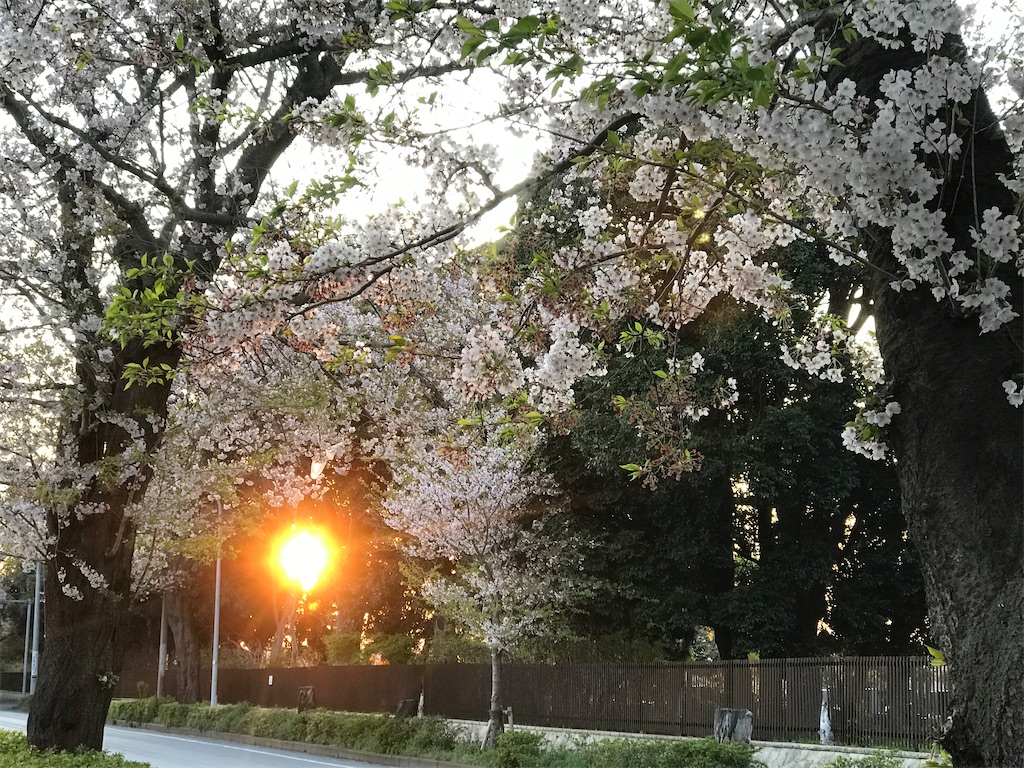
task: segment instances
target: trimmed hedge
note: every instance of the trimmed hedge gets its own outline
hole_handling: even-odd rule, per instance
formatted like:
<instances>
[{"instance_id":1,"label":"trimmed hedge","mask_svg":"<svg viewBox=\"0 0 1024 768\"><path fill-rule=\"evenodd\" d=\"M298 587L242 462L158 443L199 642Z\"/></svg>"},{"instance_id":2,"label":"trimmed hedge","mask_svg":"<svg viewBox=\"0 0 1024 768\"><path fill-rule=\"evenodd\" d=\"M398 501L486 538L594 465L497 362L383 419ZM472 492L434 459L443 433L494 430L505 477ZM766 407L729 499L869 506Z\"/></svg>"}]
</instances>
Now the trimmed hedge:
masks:
<instances>
[{"instance_id":1,"label":"trimmed hedge","mask_svg":"<svg viewBox=\"0 0 1024 768\"><path fill-rule=\"evenodd\" d=\"M0 731L0 768L150 768L149 764L126 760L122 756L93 751L73 753L63 752L41 752L29 747L24 734L11 731Z\"/></svg>"},{"instance_id":2,"label":"trimmed hedge","mask_svg":"<svg viewBox=\"0 0 1024 768\"><path fill-rule=\"evenodd\" d=\"M432 752L449 751L454 748L456 740L446 722L438 718L397 719L387 715L351 714L318 709L300 712L295 709L257 708L245 703L211 707L208 703L184 705L173 701L151 699L119 700L112 703L108 718L136 723L156 723L171 727L189 727L202 731L244 734L266 738L313 743L385 754L417 755Z\"/></svg>"},{"instance_id":3,"label":"trimmed hedge","mask_svg":"<svg viewBox=\"0 0 1024 768\"><path fill-rule=\"evenodd\" d=\"M309 710L257 708L246 703L212 707L208 704L182 705L169 700L117 700L111 705L109 718L137 723L154 722L169 726L183 726L211 732L226 732L339 747L381 754L410 755L497 768L756 768L752 747L733 743L718 744L714 739L658 740L619 739L602 741L575 750L546 748L541 735L521 730L500 735L494 752L480 752L479 747L457 739L448 724L440 718L398 719L388 715L342 713L321 709Z\"/></svg>"},{"instance_id":4,"label":"trimmed hedge","mask_svg":"<svg viewBox=\"0 0 1024 768\"><path fill-rule=\"evenodd\" d=\"M591 748L589 765L593 768L750 768L760 763L753 760L753 749L749 746L737 743L719 743L711 738L671 741L618 739L599 742Z\"/></svg>"}]
</instances>

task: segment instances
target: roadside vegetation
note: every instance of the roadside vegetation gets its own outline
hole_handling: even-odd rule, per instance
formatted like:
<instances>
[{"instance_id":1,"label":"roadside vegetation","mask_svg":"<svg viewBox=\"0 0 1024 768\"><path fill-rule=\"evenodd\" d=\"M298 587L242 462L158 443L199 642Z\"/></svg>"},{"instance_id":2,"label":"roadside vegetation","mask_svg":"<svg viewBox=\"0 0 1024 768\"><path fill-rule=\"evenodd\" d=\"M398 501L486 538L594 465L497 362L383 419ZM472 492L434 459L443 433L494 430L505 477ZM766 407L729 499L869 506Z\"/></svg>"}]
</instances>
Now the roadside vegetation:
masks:
<instances>
[{"instance_id":1,"label":"roadside vegetation","mask_svg":"<svg viewBox=\"0 0 1024 768\"><path fill-rule=\"evenodd\" d=\"M25 735L11 731L0 731L0 768L149 768L147 763L126 760L122 756L93 751L76 753L66 752L56 753L48 751L42 752L28 746Z\"/></svg>"},{"instance_id":2,"label":"roadside vegetation","mask_svg":"<svg viewBox=\"0 0 1024 768\"><path fill-rule=\"evenodd\" d=\"M245 703L232 705L182 704L169 700L152 698L112 702L109 719L138 723L155 723L171 727L187 727L206 732L235 733L289 741L304 742L381 754L414 756L489 768L681 768L757 768L752 749L741 744L720 744L711 739L676 741L653 741L634 739L609 740L572 749L548 747L539 734L523 731L506 732L498 736L496 750L482 752L478 744L459 737L449 724L438 718L398 719L388 715L351 714L318 709L300 712L294 709L258 708Z\"/></svg>"}]
</instances>

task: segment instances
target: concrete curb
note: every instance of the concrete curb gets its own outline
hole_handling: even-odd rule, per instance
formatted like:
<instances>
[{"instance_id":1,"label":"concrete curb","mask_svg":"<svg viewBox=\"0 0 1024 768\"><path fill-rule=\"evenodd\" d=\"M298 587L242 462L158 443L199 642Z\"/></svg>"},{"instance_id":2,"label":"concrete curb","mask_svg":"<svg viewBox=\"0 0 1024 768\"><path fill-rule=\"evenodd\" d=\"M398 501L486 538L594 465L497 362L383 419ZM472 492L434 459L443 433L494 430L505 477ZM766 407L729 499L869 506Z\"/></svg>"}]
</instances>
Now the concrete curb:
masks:
<instances>
[{"instance_id":1,"label":"concrete curb","mask_svg":"<svg viewBox=\"0 0 1024 768\"><path fill-rule=\"evenodd\" d=\"M398 755L387 755L333 746L282 740L225 732L206 731L192 728L166 726L154 723L138 723L122 720L114 720L109 723L119 727L148 730L210 741L223 741L252 746L340 759L352 760L395 768L480 768L480 766L471 766L431 759Z\"/></svg>"}]
</instances>

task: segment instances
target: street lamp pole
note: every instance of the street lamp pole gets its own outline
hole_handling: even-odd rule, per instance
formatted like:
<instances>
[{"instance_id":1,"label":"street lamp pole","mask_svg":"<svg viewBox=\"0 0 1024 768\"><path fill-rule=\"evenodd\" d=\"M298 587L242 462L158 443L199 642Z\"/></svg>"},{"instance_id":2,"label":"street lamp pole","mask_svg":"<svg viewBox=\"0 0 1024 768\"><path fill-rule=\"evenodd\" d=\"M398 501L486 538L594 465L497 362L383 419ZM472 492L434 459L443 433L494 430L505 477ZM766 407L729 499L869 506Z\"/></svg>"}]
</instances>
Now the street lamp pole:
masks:
<instances>
[{"instance_id":1,"label":"street lamp pole","mask_svg":"<svg viewBox=\"0 0 1024 768\"><path fill-rule=\"evenodd\" d=\"M218 556L216 561L215 582L215 595L213 640L210 705L214 706L218 704L218 690L219 644L221 593L221 570L222 562L219 537L218 540ZM221 498L217 497L218 525L222 514Z\"/></svg>"},{"instance_id":2,"label":"street lamp pole","mask_svg":"<svg viewBox=\"0 0 1024 768\"><path fill-rule=\"evenodd\" d=\"M166 591L162 596L161 607L159 641L159 664L157 672L156 695L159 700L163 695L168 646L167 637L166 598Z\"/></svg>"},{"instance_id":3,"label":"street lamp pole","mask_svg":"<svg viewBox=\"0 0 1024 768\"><path fill-rule=\"evenodd\" d=\"M30 672L29 668L31 633L33 610L33 602L26 600L26 612L25 635L24 649L23 672L23 681L22 694L28 694Z\"/></svg>"},{"instance_id":4,"label":"street lamp pole","mask_svg":"<svg viewBox=\"0 0 1024 768\"><path fill-rule=\"evenodd\" d=\"M31 658L31 673L29 693L33 695L36 693L38 676L40 635L40 605L42 589L42 562L36 562L34 600L32 649Z\"/></svg>"}]
</instances>

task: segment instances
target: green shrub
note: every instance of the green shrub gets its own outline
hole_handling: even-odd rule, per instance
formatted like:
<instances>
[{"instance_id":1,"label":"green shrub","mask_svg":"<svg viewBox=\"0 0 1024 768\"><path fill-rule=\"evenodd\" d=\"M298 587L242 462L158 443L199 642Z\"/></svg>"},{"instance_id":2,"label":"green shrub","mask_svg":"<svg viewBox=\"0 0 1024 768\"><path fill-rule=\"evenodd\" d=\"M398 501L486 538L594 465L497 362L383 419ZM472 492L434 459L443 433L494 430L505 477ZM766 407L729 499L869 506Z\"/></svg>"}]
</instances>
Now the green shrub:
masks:
<instances>
[{"instance_id":1,"label":"green shrub","mask_svg":"<svg viewBox=\"0 0 1024 768\"><path fill-rule=\"evenodd\" d=\"M122 720L134 723L149 723L155 720L159 705L164 702L171 701L167 699L158 699L154 697L140 699L130 699L116 700L111 703L108 718Z\"/></svg>"},{"instance_id":2,"label":"green shrub","mask_svg":"<svg viewBox=\"0 0 1024 768\"><path fill-rule=\"evenodd\" d=\"M202 702L191 705L185 708L184 717L184 726L202 731L211 730L218 730L210 726L211 714L214 709L208 702Z\"/></svg>"},{"instance_id":3,"label":"green shrub","mask_svg":"<svg viewBox=\"0 0 1024 768\"><path fill-rule=\"evenodd\" d=\"M190 709L198 705L191 706L183 704L170 700L163 700L158 703L156 714L153 721L159 724L169 727L182 727L186 726Z\"/></svg>"},{"instance_id":4,"label":"green shrub","mask_svg":"<svg viewBox=\"0 0 1024 768\"><path fill-rule=\"evenodd\" d=\"M543 738L541 734L524 731L514 731L498 734L496 748L498 768L531 768L538 762L542 752Z\"/></svg>"},{"instance_id":5,"label":"green shrub","mask_svg":"<svg viewBox=\"0 0 1024 768\"><path fill-rule=\"evenodd\" d=\"M245 732L251 735L265 738L294 741L305 741L306 737L305 721L295 709L257 708L250 711L242 724L245 728Z\"/></svg>"},{"instance_id":6,"label":"green shrub","mask_svg":"<svg viewBox=\"0 0 1024 768\"><path fill-rule=\"evenodd\" d=\"M735 743L719 743L710 738L678 741L666 741L619 739L600 742L588 748L593 768L749 768L752 764L753 749L746 745Z\"/></svg>"},{"instance_id":7,"label":"green shrub","mask_svg":"<svg viewBox=\"0 0 1024 768\"><path fill-rule=\"evenodd\" d=\"M368 740L357 748L382 754L397 754L401 753L412 736L413 728L409 720L387 717L380 720L375 728L367 732Z\"/></svg>"},{"instance_id":8,"label":"green shrub","mask_svg":"<svg viewBox=\"0 0 1024 768\"><path fill-rule=\"evenodd\" d=\"M101 752L58 753L48 752L40 752L29 747L23 734L9 731L0 731L0 768L151 768L147 763L129 761L118 755L112 755Z\"/></svg>"},{"instance_id":9,"label":"green shrub","mask_svg":"<svg viewBox=\"0 0 1024 768\"><path fill-rule=\"evenodd\" d=\"M880 751L863 758L855 757L841 756L824 764L821 768L900 768L901 763L898 757L891 752Z\"/></svg>"},{"instance_id":10,"label":"green shrub","mask_svg":"<svg viewBox=\"0 0 1024 768\"><path fill-rule=\"evenodd\" d=\"M244 725L252 710L252 705L247 702L211 707L205 714L207 721L205 725L195 725L201 730L205 730L221 732L239 733L244 732Z\"/></svg>"},{"instance_id":11,"label":"green shrub","mask_svg":"<svg viewBox=\"0 0 1024 768\"><path fill-rule=\"evenodd\" d=\"M423 717L407 721L413 726L413 731L407 746L408 754L418 754L450 751L456 746L457 739L450 726L444 719L435 717Z\"/></svg>"},{"instance_id":12,"label":"green shrub","mask_svg":"<svg viewBox=\"0 0 1024 768\"><path fill-rule=\"evenodd\" d=\"M365 745L373 740L371 734L383 716L376 715L354 714L331 713L337 720L335 725L336 741L324 742L344 747L356 749L368 749Z\"/></svg>"}]
</instances>

